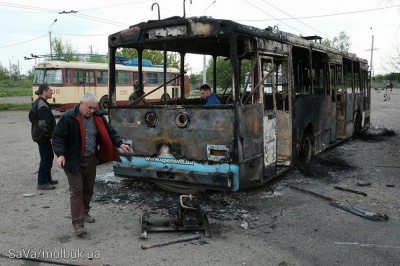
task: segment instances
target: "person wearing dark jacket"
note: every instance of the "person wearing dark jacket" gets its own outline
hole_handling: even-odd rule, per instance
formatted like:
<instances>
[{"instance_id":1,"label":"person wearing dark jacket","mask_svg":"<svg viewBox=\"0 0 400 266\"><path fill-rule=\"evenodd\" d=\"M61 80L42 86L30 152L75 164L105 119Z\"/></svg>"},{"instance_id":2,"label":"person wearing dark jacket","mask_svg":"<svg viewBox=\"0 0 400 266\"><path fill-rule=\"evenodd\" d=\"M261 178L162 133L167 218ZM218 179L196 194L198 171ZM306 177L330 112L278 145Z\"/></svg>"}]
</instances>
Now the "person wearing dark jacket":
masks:
<instances>
[{"instance_id":1,"label":"person wearing dark jacket","mask_svg":"<svg viewBox=\"0 0 400 266\"><path fill-rule=\"evenodd\" d=\"M214 105L218 105L220 104L220 100L217 98L215 94L211 92L211 89L209 85L208 84L204 84L200 86L200 94L202 99L205 99L206 103L205 105L208 106Z\"/></svg>"},{"instance_id":2,"label":"person wearing dark jacket","mask_svg":"<svg viewBox=\"0 0 400 266\"><path fill-rule=\"evenodd\" d=\"M29 114L29 119L31 123L31 133L33 141L38 143L40 158L40 163L38 172L37 185L37 190L47 190L57 188L53 185L58 183L58 181L52 179L51 170L53 164L54 156L51 141L52 136L56 123L55 119L50 106L47 100L52 97L53 91L48 84L41 84L35 94L40 96L32 103L32 108Z\"/></svg>"},{"instance_id":3,"label":"person wearing dark jacket","mask_svg":"<svg viewBox=\"0 0 400 266\"><path fill-rule=\"evenodd\" d=\"M87 233L84 227L84 223L91 223L95 222L95 218L89 215L90 206L89 205L92 198L95 183L97 159L103 162L108 161L121 161L115 147L120 147L125 153L130 151L129 145L123 144L122 140L107 121L102 112L96 110L98 103L97 97L90 93L85 93L82 98L79 105L65 112L59 120L54 131L52 140L54 152L57 157L57 163L58 167L63 168L69 183L71 216L73 228L76 235L79 236Z\"/></svg>"}]
</instances>

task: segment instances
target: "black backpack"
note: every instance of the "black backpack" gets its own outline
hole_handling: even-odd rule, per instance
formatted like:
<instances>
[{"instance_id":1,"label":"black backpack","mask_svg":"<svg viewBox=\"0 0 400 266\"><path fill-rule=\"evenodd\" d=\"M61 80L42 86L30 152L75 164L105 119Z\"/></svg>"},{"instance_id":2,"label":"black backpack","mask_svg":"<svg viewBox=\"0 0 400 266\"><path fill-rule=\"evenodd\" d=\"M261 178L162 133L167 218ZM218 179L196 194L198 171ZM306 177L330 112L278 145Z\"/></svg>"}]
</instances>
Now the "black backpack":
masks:
<instances>
[{"instance_id":1,"label":"black backpack","mask_svg":"<svg viewBox=\"0 0 400 266\"><path fill-rule=\"evenodd\" d=\"M37 115L38 107L38 101L36 101L32 103L32 107L29 113L28 117L30 122L33 123L37 123L38 121L38 113Z\"/></svg>"}]
</instances>

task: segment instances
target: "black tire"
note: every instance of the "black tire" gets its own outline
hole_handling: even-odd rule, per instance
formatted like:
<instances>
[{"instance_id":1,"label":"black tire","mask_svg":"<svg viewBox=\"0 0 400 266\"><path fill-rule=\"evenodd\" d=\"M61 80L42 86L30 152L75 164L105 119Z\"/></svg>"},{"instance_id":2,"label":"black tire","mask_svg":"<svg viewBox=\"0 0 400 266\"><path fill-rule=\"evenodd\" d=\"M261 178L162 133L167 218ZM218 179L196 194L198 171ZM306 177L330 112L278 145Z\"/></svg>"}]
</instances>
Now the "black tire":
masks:
<instances>
[{"instance_id":1,"label":"black tire","mask_svg":"<svg viewBox=\"0 0 400 266\"><path fill-rule=\"evenodd\" d=\"M99 109L104 111L108 111L108 96L103 96L100 101L99 104Z\"/></svg>"},{"instance_id":2,"label":"black tire","mask_svg":"<svg viewBox=\"0 0 400 266\"><path fill-rule=\"evenodd\" d=\"M304 166L309 166L311 160L313 147L313 139L311 134L307 133L305 134L304 134L301 140L300 146L299 157L299 163Z\"/></svg>"},{"instance_id":3,"label":"black tire","mask_svg":"<svg viewBox=\"0 0 400 266\"><path fill-rule=\"evenodd\" d=\"M354 122L354 135L358 136L359 135L362 133L362 118L360 113L358 112L357 111L356 116Z\"/></svg>"}]
</instances>

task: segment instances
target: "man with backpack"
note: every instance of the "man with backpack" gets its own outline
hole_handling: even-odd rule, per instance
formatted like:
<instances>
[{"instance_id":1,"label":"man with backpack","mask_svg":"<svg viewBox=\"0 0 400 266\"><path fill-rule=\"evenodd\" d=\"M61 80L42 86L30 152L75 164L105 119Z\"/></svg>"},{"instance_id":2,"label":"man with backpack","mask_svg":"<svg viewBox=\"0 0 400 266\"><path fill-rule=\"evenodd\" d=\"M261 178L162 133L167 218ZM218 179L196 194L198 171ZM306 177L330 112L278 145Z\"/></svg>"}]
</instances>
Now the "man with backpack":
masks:
<instances>
[{"instance_id":1,"label":"man with backpack","mask_svg":"<svg viewBox=\"0 0 400 266\"><path fill-rule=\"evenodd\" d=\"M33 141L38 143L40 158L40 163L38 172L37 185L37 190L50 190L57 188L53 185L58 184L58 180L53 180L51 174L51 170L53 163L54 155L51 140L56 123L56 121L49 104L47 100L52 97L53 91L48 84L41 84L35 94L39 96L32 104L32 108L29 114L29 119L32 125L31 128L31 133Z\"/></svg>"}]
</instances>

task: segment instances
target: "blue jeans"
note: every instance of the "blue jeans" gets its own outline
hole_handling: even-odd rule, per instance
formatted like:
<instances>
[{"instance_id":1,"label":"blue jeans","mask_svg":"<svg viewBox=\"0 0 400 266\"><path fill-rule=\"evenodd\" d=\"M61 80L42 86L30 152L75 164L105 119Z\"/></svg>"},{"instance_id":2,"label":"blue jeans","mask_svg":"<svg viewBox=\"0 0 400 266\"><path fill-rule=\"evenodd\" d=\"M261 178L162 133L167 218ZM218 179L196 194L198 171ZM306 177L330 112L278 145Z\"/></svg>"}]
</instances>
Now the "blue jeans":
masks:
<instances>
[{"instance_id":1,"label":"blue jeans","mask_svg":"<svg viewBox=\"0 0 400 266\"><path fill-rule=\"evenodd\" d=\"M49 141L49 143L38 143L40 156L40 162L38 174L38 180L37 184L40 185L45 185L52 181L51 170L53 163L54 155L52 147L52 145Z\"/></svg>"}]
</instances>

